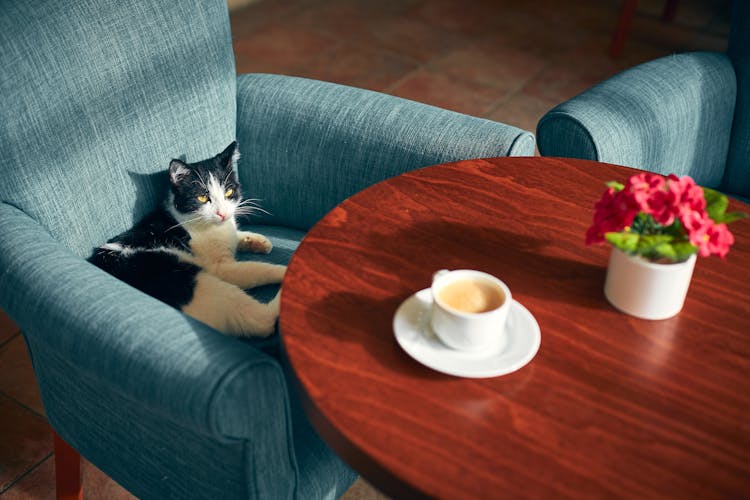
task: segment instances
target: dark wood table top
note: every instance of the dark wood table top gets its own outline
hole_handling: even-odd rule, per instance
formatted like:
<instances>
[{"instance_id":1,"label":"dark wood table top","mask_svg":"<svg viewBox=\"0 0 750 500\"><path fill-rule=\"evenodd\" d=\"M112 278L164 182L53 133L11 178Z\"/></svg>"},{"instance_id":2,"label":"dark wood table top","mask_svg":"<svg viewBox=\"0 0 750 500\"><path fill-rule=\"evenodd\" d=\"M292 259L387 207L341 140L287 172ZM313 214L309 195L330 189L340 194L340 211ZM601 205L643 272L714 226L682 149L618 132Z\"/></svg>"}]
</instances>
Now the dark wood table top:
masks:
<instances>
[{"instance_id":1,"label":"dark wood table top","mask_svg":"<svg viewBox=\"0 0 750 500\"><path fill-rule=\"evenodd\" d=\"M308 415L321 436L344 460L385 493L397 497L485 498L514 497L748 498L750 488L750 219L730 225L737 241L725 261L715 257L699 258L683 312L674 318L655 322L623 315L608 304L602 292L610 247L584 245L584 235L607 180L624 181L634 170L589 161L533 157L474 160L421 169L377 184L341 203L310 231L292 258L284 283L280 323L285 349L302 388ZM414 292L429 286L432 274L438 269L474 268L497 275L509 285L515 298L533 314L541 327L541 348L530 363L514 373L494 378L470 379L445 375L425 367L406 354L395 341L392 323L395 310ZM732 200L730 210L750 211L750 206Z\"/></svg>"}]
</instances>

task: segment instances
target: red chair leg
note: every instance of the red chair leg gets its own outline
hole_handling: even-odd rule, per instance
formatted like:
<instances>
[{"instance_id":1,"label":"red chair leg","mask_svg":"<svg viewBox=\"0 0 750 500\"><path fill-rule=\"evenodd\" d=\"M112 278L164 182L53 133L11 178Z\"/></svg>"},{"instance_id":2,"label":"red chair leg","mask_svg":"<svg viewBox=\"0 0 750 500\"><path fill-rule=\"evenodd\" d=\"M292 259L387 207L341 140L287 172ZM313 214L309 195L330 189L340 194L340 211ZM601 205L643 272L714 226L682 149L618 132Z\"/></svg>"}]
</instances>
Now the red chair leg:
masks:
<instances>
[{"instance_id":1,"label":"red chair leg","mask_svg":"<svg viewBox=\"0 0 750 500\"><path fill-rule=\"evenodd\" d=\"M620 56L631 25L632 19L637 7L637 0L623 0L621 9L613 37L610 44L609 53L612 58L616 58Z\"/></svg>"},{"instance_id":2,"label":"red chair leg","mask_svg":"<svg viewBox=\"0 0 750 500\"><path fill-rule=\"evenodd\" d=\"M56 498L60 500L83 500L83 490L81 474L81 458L78 452L63 440L57 433L53 430L56 491Z\"/></svg>"}]
</instances>

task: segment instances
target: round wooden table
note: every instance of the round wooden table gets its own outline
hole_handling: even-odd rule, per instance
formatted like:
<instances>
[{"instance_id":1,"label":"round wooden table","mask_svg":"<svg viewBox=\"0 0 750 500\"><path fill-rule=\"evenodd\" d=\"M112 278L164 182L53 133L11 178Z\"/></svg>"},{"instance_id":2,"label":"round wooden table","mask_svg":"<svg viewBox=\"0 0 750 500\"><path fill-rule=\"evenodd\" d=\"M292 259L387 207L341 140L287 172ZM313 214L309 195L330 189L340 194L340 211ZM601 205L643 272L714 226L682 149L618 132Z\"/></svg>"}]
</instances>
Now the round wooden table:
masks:
<instances>
[{"instance_id":1,"label":"round wooden table","mask_svg":"<svg viewBox=\"0 0 750 500\"><path fill-rule=\"evenodd\" d=\"M725 261L715 257L699 258L683 312L670 320L644 321L618 312L602 296L609 247L584 245L584 235L606 180L624 181L635 170L588 161L534 157L473 160L425 168L378 183L341 203L310 231L292 258L284 283L280 322L284 347L299 382L308 416L320 435L344 460L385 493L396 497L484 498L521 497L740 498L750 491L750 219L730 226L737 240ZM541 329L541 347L531 362L514 373L494 378L469 379L446 375L423 366L403 351L395 340L392 321L398 306L415 292L428 286L434 271L439 269L473 268L492 273L508 283L516 299L534 315ZM750 206L732 200L730 210L750 211Z\"/></svg>"}]
</instances>

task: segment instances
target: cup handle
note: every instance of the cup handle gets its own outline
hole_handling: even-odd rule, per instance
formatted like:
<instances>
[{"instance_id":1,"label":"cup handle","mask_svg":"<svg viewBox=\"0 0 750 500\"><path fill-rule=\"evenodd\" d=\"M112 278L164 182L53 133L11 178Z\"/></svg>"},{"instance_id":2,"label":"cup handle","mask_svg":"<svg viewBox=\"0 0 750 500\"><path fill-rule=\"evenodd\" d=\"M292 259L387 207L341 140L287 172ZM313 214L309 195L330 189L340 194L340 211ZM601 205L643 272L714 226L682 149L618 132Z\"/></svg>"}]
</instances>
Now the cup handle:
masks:
<instances>
[{"instance_id":1,"label":"cup handle","mask_svg":"<svg viewBox=\"0 0 750 500\"><path fill-rule=\"evenodd\" d=\"M439 278L450 272L451 271L446 269L442 269L435 272L432 277L432 283L433 283Z\"/></svg>"}]
</instances>

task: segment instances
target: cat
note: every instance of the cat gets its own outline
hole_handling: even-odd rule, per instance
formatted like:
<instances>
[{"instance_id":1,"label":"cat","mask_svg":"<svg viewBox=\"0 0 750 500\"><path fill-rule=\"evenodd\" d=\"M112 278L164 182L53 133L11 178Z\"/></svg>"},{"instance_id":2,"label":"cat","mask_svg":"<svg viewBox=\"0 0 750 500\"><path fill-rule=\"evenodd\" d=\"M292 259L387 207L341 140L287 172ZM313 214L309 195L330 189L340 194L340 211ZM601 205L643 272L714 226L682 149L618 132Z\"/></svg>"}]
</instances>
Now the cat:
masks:
<instances>
[{"instance_id":1,"label":"cat","mask_svg":"<svg viewBox=\"0 0 750 500\"><path fill-rule=\"evenodd\" d=\"M266 284L281 283L287 266L258 262L242 262L235 259L236 250L268 254L272 248L271 242L261 234L238 230L235 216L253 211L253 200L242 200L240 187L234 168L239 156L236 140L215 157L194 163L188 163L175 159L170 162L168 172L170 189L164 204L149 214L134 226L94 250L88 261L117 278L228 335L241 336L267 336L273 333L279 312L280 291L269 303L264 304L248 296L243 290Z\"/></svg>"}]
</instances>

